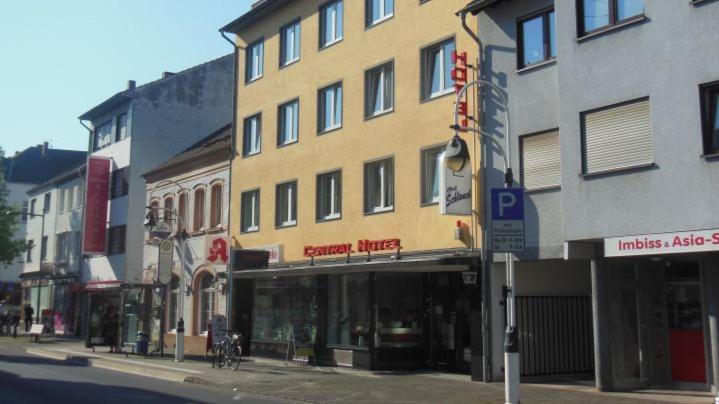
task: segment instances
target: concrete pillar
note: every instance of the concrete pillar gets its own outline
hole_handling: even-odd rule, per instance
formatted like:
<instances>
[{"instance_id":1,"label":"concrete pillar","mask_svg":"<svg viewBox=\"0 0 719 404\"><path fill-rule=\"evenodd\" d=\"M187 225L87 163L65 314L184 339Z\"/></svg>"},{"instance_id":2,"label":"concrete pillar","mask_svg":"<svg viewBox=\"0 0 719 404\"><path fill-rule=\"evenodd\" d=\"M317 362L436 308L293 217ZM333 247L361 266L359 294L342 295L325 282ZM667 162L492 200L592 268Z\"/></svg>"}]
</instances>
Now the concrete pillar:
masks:
<instances>
[{"instance_id":1,"label":"concrete pillar","mask_svg":"<svg viewBox=\"0 0 719 404\"><path fill-rule=\"evenodd\" d=\"M593 326L594 348L595 370L595 380L596 388L600 391L611 391L613 387L612 384L612 371L609 322L609 317L610 313L608 296L609 282L608 270L605 259L600 258L591 259L592 301Z\"/></svg>"},{"instance_id":2,"label":"concrete pillar","mask_svg":"<svg viewBox=\"0 0 719 404\"><path fill-rule=\"evenodd\" d=\"M707 297L707 312L709 327L709 332L711 356L710 358L711 364L711 379L714 394L719 395L719 288L716 287L719 285L719 256L714 256L706 261L704 281L705 292Z\"/></svg>"}]
</instances>

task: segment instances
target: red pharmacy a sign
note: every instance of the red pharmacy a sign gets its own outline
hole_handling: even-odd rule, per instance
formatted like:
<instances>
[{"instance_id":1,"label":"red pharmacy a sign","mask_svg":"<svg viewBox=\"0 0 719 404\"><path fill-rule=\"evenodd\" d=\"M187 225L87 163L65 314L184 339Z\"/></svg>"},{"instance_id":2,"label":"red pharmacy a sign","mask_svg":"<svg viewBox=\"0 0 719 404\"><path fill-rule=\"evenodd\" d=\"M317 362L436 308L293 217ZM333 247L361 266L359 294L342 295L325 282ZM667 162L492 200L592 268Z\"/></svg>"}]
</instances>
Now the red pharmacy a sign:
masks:
<instances>
[{"instance_id":1,"label":"red pharmacy a sign","mask_svg":"<svg viewBox=\"0 0 719 404\"><path fill-rule=\"evenodd\" d=\"M108 204L108 197L111 159L106 157L92 156L88 158L87 167L87 177L86 181L83 249L83 254L105 254L106 250L106 231Z\"/></svg>"}]
</instances>

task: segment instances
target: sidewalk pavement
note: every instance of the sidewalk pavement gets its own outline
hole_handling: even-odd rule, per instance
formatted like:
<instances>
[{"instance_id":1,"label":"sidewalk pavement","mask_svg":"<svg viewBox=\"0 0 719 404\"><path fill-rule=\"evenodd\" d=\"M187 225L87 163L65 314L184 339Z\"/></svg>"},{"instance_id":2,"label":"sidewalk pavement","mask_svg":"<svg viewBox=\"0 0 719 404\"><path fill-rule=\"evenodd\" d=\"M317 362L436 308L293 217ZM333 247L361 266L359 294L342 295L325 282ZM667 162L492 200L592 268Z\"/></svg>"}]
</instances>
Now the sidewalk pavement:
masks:
<instances>
[{"instance_id":1,"label":"sidewalk pavement","mask_svg":"<svg viewBox=\"0 0 719 404\"><path fill-rule=\"evenodd\" d=\"M426 371L422 372L373 371L326 367L317 367L268 359L252 358L245 360L237 372L227 369L213 369L208 362L193 360L177 363L169 357L161 358L108 353L102 348L93 353L81 340L57 340L38 344L27 342L21 347L28 353L61 360L79 361L87 365L178 382L192 383L302 402L363 403L503 403L504 387L502 383L484 383L472 382L468 375ZM710 393L700 392L695 393L657 390L650 390L627 393L598 393L590 381L570 381L562 384L522 383L521 388L522 401L529 403L612 403L618 404L642 402L667 403L714 403ZM0 338L0 346L4 345L5 338Z\"/></svg>"}]
</instances>

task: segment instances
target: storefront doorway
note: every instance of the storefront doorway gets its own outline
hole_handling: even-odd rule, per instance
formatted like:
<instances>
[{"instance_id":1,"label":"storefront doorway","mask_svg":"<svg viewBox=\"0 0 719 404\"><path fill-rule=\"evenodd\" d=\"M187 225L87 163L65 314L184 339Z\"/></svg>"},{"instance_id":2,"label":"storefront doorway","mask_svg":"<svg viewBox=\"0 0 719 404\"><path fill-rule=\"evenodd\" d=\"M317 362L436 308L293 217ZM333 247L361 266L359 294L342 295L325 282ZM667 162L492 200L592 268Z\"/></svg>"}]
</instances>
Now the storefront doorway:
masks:
<instances>
[{"instance_id":1,"label":"storefront doorway","mask_svg":"<svg viewBox=\"0 0 719 404\"><path fill-rule=\"evenodd\" d=\"M464 360L464 348L470 346L469 319L469 297L458 273L428 273L426 277L424 317L425 323L425 356L428 367L446 370L469 370L469 363Z\"/></svg>"}]
</instances>

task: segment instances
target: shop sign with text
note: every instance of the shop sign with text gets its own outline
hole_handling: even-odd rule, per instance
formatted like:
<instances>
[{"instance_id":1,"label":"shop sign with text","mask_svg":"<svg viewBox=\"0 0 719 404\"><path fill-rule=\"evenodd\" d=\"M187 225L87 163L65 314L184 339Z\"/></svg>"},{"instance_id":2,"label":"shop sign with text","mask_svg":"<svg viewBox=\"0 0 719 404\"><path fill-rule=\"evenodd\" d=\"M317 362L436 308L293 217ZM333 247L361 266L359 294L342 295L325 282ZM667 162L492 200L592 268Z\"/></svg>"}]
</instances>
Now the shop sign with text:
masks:
<instances>
[{"instance_id":1,"label":"shop sign with text","mask_svg":"<svg viewBox=\"0 0 719 404\"><path fill-rule=\"evenodd\" d=\"M83 254L105 254L107 250L106 247L106 231L108 206L109 184L111 159L106 157L90 156L87 162L87 173L85 199L83 242Z\"/></svg>"},{"instance_id":2,"label":"shop sign with text","mask_svg":"<svg viewBox=\"0 0 719 404\"><path fill-rule=\"evenodd\" d=\"M472 211L472 200L471 196L472 184L472 171L471 164L467 163L461 170L456 172L447 167L444 160L444 152L439 157L440 161L441 173L439 177L439 205L440 213L444 215L471 215Z\"/></svg>"},{"instance_id":3,"label":"shop sign with text","mask_svg":"<svg viewBox=\"0 0 719 404\"><path fill-rule=\"evenodd\" d=\"M641 235L606 238L604 242L605 257L611 257L684 253L719 251L719 229L712 229L710 230L702 230L681 232Z\"/></svg>"},{"instance_id":4,"label":"shop sign with text","mask_svg":"<svg viewBox=\"0 0 719 404\"><path fill-rule=\"evenodd\" d=\"M206 239L205 251L206 263L208 265L228 265L230 260L230 238L223 236L208 236Z\"/></svg>"},{"instance_id":5,"label":"shop sign with text","mask_svg":"<svg viewBox=\"0 0 719 404\"><path fill-rule=\"evenodd\" d=\"M395 251L401 249L401 239L392 238L394 239L370 240L358 240L357 245L357 250L354 250L352 243L335 244L316 246L305 246L303 255L306 257L313 257L344 254L343 255L359 252L391 251Z\"/></svg>"}]
</instances>

